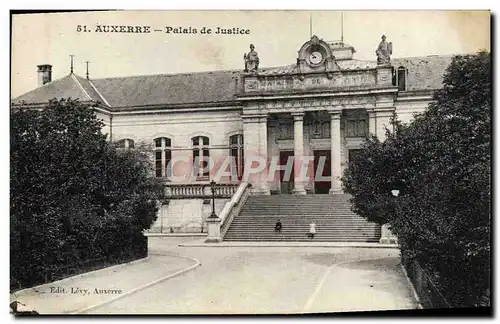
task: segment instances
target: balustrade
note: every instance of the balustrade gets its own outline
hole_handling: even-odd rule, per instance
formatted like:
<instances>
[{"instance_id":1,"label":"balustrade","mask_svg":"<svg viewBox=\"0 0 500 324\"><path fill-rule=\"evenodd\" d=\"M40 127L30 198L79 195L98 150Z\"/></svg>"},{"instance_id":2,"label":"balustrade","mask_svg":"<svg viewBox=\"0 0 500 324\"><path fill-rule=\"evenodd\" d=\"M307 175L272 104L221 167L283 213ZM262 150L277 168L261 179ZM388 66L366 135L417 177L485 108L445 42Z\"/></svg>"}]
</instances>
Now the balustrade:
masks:
<instances>
[{"instance_id":1,"label":"balustrade","mask_svg":"<svg viewBox=\"0 0 500 324\"><path fill-rule=\"evenodd\" d=\"M208 199L212 197L210 186L209 184L167 184L165 187L165 198L170 199L190 199L195 198L204 199ZM236 191L238 186L237 184L216 184L215 189L215 194L216 198L231 198Z\"/></svg>"}]
</instances>

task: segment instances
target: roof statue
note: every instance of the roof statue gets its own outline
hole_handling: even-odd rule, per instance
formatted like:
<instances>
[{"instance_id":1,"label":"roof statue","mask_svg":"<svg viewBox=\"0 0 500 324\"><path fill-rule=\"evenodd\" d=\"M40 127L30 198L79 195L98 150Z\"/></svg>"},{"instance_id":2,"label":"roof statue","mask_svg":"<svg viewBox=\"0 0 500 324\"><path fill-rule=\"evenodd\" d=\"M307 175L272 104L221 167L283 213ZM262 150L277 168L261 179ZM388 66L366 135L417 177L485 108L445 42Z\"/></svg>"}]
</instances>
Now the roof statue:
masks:
<instances>
[{"instance_id":1,"label":"roof statue","mask_svg":"<svg viewBox=\"0 0 500 324\"><path fill-rule=\"evenodd\" d=\"M390 56L392 53L392 42L386 42L386 36L382 34L382 41L380 42L376 51L377 59L377 64L379 65L383 65L390 64Z\"/></svg>"},{"instance_id":2,"label":"roof statue","mask_svg":"<svg viewBox=\"0 0 500 324\"><path fill-rule=\"evenodd\" d=\"M255 50L254 44L250 44L250 51L247 55L247 53L244 54L245 68L244 72L256 72L258 69L259 63L259 59L258 54Z\"/></svg>"}]
</instances>

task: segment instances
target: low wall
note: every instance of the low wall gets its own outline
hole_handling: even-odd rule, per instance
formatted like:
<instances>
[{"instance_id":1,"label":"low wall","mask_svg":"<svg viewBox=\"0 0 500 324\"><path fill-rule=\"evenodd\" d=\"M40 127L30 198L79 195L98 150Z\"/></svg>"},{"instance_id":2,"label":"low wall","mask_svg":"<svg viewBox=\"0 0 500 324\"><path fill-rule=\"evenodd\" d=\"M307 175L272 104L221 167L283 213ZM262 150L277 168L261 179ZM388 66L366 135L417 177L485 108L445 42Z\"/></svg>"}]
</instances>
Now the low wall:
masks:
<instances>
[{"instance_id":1,"label":"low wall","mask_svg":"<svg viewBox=\"0 0 500 324\"><path fill-rule=\"evenodd\" d=\"M117 243L119 246L112 246L108 247L103 245L99 247L94 246L92 252L87 248L77 247L79 246L66 247L67 252L61 252L58 256L58 260L57 264L39 265L38 270L32 272L29 277L19 278L16 277L16 266L11 263L11 270L10 291L13 292L63 279L84 273L100 269L119 264L125 263L148 257L148 238L141 233L139 233L133 237L130 237L127 244L123 242Z\"/></svg>"},{"instance_id":2,"label":"low wall","mask_svg":"<svg viewBox=\"0 0 500 324\"><path fill-rule=\"evenodd\" d=\"M445 298L436 285L432 280L430 275L423 269L417 261L403 256L401 258L404 267L417 293L423 308L451 308L453 307Z\"/></svg>"},{"instance_id":3,"label":"low wall","mask_svg":"<svg viewBox=\"0 0 500 324\"><path fill-rule=\"evenodd\" d=\"M156 221L148 232L151 233L207 233L206 219L212 212L212 199L171 199L168 203L163 205L158 212L158 217ZM230 199L215 199L215 212L219 215L224 206Z\"/></svg>"}]
</instances>

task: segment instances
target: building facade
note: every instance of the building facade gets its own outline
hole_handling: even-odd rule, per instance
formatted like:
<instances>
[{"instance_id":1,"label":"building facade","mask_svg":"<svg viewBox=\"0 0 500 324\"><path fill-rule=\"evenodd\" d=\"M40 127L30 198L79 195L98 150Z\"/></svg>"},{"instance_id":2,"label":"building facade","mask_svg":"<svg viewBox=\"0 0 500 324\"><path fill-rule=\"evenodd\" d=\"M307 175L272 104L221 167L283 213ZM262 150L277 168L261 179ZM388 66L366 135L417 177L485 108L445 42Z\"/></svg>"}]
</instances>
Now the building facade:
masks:
<instances>
[{"instance_id":1,"label":"building facade","mask_svg":"<svg viewBox=\"0 0 500 324\"><path fill-rule=\"evenodd\" d=\"M111 141L115 141L125 148L134 148L140 141L152 145L155 162L155 175L169 184L188 184L207 185L220 170L227 171L223 177L217 177L218 183L234 184L242 180L251 181L253 194L334 194L342 192L341 175L349 160L353 159L365 138L371 134L385 138L385 128L394 114L403 122L411 121L414 114L423 112L431 100L434 89L440 88L444 71L451 61L452 56L433 56L391 59L392 45L383 39L377 50L377 60L367 61L354 59L355 48L343 42L326 42L314 36L298 49L297 61L289 65L262 69L265 58L260 59L253 44L249 53L245 55L245 68L241 70L92 79L84 78L72 73L62 79L51 81L51 65L39 65L40 87L12 100L13 108L20 105L39 106L54 98L71 98L92 104L98 116L106 124L103 130ZM195 207L169 206L177 209L178 220L172 221L180 228L203 228L203 218L207 211L202 202L197 202ZM265 161L264 172L248 172L259 161ZM225 167L224 162L228 156L231 163ZM182 214L196 215L187 220ZM222 209L223 199L216 208Z\"/></svg>"}]
</instances>

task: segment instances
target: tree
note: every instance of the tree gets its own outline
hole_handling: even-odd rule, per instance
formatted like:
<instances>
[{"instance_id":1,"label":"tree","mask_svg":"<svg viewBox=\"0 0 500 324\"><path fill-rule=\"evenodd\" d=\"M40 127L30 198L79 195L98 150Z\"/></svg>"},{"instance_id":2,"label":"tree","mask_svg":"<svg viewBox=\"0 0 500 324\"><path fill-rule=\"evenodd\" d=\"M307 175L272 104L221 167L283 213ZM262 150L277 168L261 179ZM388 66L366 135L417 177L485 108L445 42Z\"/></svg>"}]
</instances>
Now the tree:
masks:
<instances>
[{"instance_id":1,"label":"tree","mask_svg":"<svg viewBox=\"0 0 500 324\"><path fill-rule=\"evenodd\" d=\"M156 203L161 197L161 186L152 176L152 166L147 156L147 148L130 151L121 151L106 141L106 135L101 133L102 123L98 120L90 107L74 100L52 100L45 108L40 110L20 108L13 109L11 113L11 189L10 194L11 210L11 281L26 285L45 280L44 276L48 273L57 274L61 267L88 259L104 257L109 253L111 244L116 244L110 251L116 255L126 253L130 246L121 241L129 238L133 240L140 236L143 229L149 228L156 218Z\"/></svg>"},{"instance_id":2,"label":"tree","mask_svg":"<svg viewBox=\"0 0 500 324\"><path fill-rule=\"evenodd\" d=\"M395 117L392 121L393 131L387 130L387 139L383 142L371 137L365 144L363 154L346 169L344 176L345 190L353 195L353 209L362 216L382 223L387 222L397 236L404 256L413 258L437 276L440 285L455 305L469 306L484 304L485 296L489 296L490 257L491 165L491 60L489 53L480 52L476 55L456 56L444 74L443 88L436 91L427 111L417 117L408 125L401 124ZM400 198L391 197L390 189L400 189Z\"/></svg>"}]
</instances>

